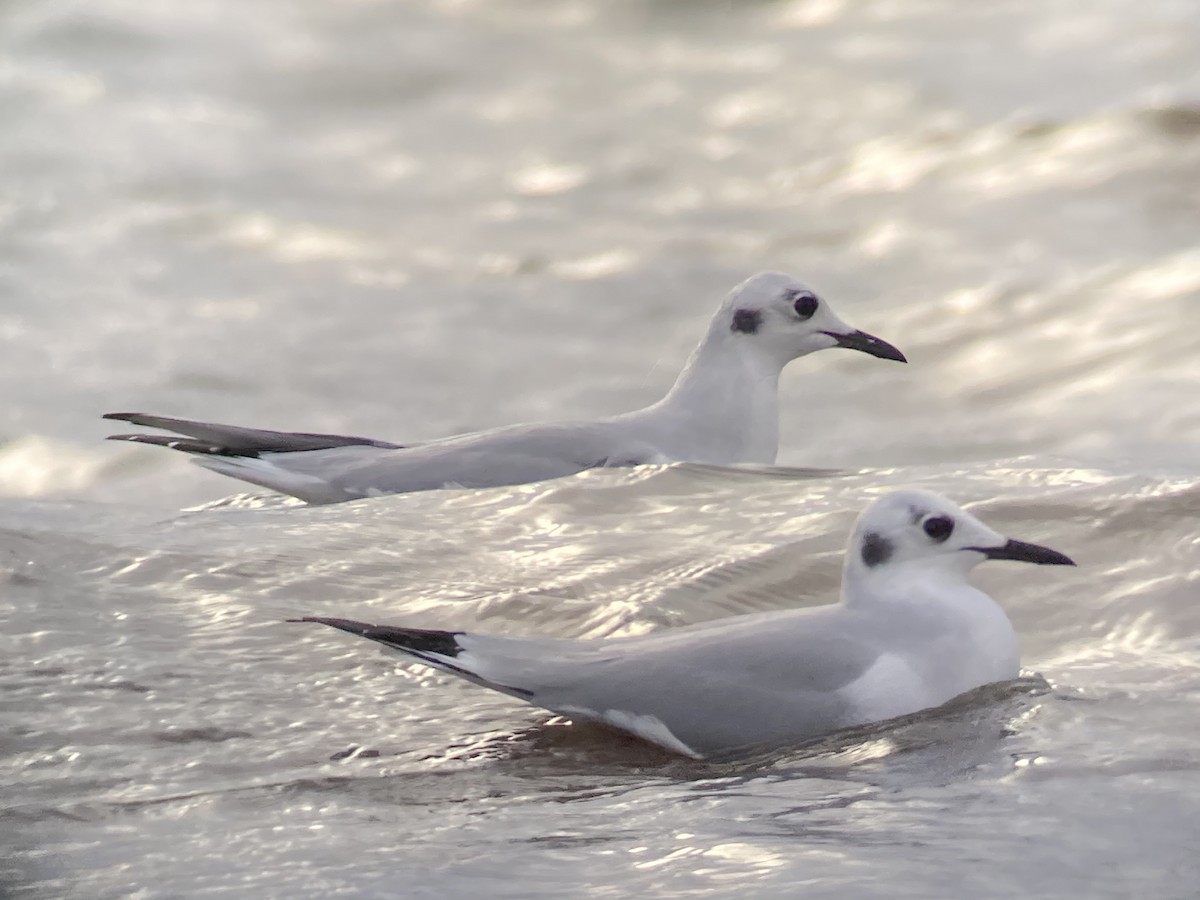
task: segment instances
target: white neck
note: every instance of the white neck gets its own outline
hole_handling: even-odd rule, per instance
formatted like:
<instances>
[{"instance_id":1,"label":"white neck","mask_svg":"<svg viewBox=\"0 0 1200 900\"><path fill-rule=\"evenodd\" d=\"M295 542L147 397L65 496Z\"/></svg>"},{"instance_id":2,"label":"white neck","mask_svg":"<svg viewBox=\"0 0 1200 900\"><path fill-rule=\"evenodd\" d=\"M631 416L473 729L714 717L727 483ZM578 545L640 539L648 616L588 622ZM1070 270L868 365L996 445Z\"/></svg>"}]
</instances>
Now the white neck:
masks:
<instances>
[{"instance_id":1,"label":"white neck","mask_svg":"<svg viewBox=\"0 0 1200 900\"><path fill-rule=\"evenodd\" d=\"M957 693L984 684L1016 677L1019 669L1019 649L1015 632L1005 612L991 597L966 582L964 572L909 561L872 570L856 564L846 566L843 576L842 601L850 609L863 610L890 633L908 632L916 642L929 641L929 651L920 666L931 671L940 670L937 682L954 686Z\"/></svg>"},{"instance_id":2,"label":"white neck","mask_svg":"<svg viewBox=\"0 0 1200 900\"><path fill-rule=\"evenodd\" d=\"M685 461L725 465L735 463L774 464L778 449L778 378L787 360L777 360L751 335L734 333L719 319L693 353L673 387L661 401L646 409L621 417L643 428L647 439L670 456Z\"/></svg>"},{"instance_id":3,"label":"white neck","mask_svg":"<svg viewBox=\"0 0 1200 900\"><path fill-rule=\"evenodd\" d=\"M848 556L843 569L842 586L842 602L851 607L895 608L899 606L910 607L922 616L926 611L940 621L961 617L970 617L981 604L998 608L992 599L968 582L969 566L957 567L932 558L894 560L874 568L868 568L857 559ZM962 602L963 595L973 595L969 603ZM856 552L848 548L847 554Z\"/></svg>"}]
</instances>

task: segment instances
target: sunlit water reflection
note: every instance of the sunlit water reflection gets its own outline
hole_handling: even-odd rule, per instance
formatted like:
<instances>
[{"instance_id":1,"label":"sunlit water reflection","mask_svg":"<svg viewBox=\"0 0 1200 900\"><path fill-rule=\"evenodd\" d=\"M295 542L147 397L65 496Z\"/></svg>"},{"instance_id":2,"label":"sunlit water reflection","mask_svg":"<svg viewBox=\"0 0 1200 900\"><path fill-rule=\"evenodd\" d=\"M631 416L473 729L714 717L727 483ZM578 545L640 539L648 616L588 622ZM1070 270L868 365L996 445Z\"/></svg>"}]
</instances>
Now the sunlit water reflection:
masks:
<instances>
[{"instance_id":1,"label":"sunlit water reflection","mask_svg":"<svg viewBox=\"0 0 1200 900\"><path fill-rule=\"evenodd\" d=\"M742 3L147 4L53 0L4 8L0 204L0 380L8 405L0 457L0 690L4 697L0 891L28 897L209 896L593 896L1184 897L1195 892L1200 821L1200 547L1196 335L1200 327L1200 54L1192 0L1079 4ZM560 637L612 637L835 598L846 529L872 496L904 484L945 492L1005 532L1070 552L1078 571L982 566L976 580L1008 610L1022 641L1025 678L930 714L771 755L711 764L686 762L600 729L582 728L284 618L308 614ZM157 450L103 444L102 411L134 408L248 424L414 440L512 421L604 415L647 404L667 388L724 290L764 267L792 271L814 284L848 319L905 349L908 368L830 352L795 363L782 381L780 470L648 466L502 490L437 492L315 509L251 492Z\"/></svg>"}]
</instances>

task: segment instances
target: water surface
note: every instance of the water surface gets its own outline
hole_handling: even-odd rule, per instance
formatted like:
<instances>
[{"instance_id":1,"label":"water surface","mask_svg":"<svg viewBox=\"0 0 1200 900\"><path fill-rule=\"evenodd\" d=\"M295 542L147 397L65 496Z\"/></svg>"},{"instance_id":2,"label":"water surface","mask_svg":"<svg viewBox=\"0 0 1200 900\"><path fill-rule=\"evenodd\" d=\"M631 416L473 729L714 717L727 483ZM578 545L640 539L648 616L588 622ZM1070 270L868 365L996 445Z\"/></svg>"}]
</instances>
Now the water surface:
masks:
<instances>
[{"instance_id":1,"label":"water surface","mask_svg":"<svg viewBox=\"0 0 1200 900\"><path fill-rule=\"evenodd\" d=\"M4 890L17 897L332 897L587 896L1190 897L1200 873L1200 602L1200 404L1200 27L1191 0L1078 4L837 3L215 3L202 4L11 2L1 10L0 387L0 577ZM1017 625L1027 677L932 715L725 767L688 763L378 654L366 641L281 620L303 614L569 638L633 634L747 612L829 602L836 596L842 543L855 514L878 493L904 484L943 492L1010 535L1059 548L1081 563L1072 571L993 563L976 574ZM308 509L250 491L159 450L103 443L102 411L135 409L273 427L420 439L514 421L606 415L652 402L666 390L726 289L766 267L803 276L849 321L904 348L909 367L833 352L796 362L783 377L780 471L732 471L688 466L600 472L507 490L438 492Z\"/></svg>"}]
</instances>

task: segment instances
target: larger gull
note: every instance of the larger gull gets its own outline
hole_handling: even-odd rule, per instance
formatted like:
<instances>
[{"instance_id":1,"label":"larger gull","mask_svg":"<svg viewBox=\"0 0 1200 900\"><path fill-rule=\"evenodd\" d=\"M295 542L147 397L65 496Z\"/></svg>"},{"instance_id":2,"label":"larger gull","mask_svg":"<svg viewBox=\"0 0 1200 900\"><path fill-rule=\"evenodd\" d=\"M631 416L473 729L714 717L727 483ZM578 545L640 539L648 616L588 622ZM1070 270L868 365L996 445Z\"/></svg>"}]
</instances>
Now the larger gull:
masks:
<instances>
[{"instance_id":1,"label":"larger gull","mask_svg":"<svg viewBox=\"0 0 1200 900\"><path fill-rule=\"evenodd\" d=\"M904 355L893 345L844 323L807 285L781 273L760 273L737 286L717 310L706 333L668 394L655 404L639 410L589 422L514 425L422 443L404 444L353 436L271 431L139 413L108 413L104 417L171 431L179 435L118 434L109 439L155 444L190 453L196 463L214 471L317 504L444 487L486 487L533 482L567 475L589 468L679 461L723 465L741 463L774 464L778 448L778 377L789 361L819 350L838 347L853 349L884 359L906 362Z\"/></svg>"},{"instance_id":2,"label":"larger gull","mask_svg":"<svg viewBox=\"0 0 1200 900\"><path fill-rule=\"evenodd\" d=\"M896 491L873 502L857 520L846 550L840 603L796 610L744 615L638 637L604 640L527 639L369 624L348 619L313 616L289 621L316 622L378 642L408 658L576 720L597 721L694 759L721 756L752 748L791 745L837 729L882 721L940 705L974 688L1015 678L1019 672L1018 641L1009 619L992 598L967 583L968 571L985 559L1017 560L1046 565L1075 565L1067 556L1045 547L1005 538L946 499L926 492Z\"/></svg>"}]
</instances>

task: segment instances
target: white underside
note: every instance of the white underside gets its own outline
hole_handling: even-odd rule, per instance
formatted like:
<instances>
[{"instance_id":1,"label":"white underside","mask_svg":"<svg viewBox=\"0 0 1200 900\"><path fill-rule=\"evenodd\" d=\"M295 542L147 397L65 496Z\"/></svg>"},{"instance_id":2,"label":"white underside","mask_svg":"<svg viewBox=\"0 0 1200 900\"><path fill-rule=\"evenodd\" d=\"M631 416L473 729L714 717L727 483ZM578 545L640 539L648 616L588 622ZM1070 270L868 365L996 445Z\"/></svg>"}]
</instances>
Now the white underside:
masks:
<instances>
[{"instance_id":1,"label":"white underside","mask_svg":"<svg viewBox=\"0 0 1200 900\"><path fill-rule=\"evenodd\" d=\"M651 715L638 714L614 709L599 711L577 707L559 706L556 711L568 716L601 722L669 750L696 759L702 759L701 755L678 739L661 720Z\"/></svg>"},{"instance_id":2,"label":"white underside","mask_svg":"<svg viewBox=\"0 0 1200 900\"><path fill-rule=\"evenodd\" d=\"M191 460L204 468L254 484L311 501L315 498L324 498L331 493L331 488L324 478L289 471L274 464L268 459L249 457L202 456Z\"/></svg>"},{"instance_id":3,"label":"white underside","mask_svg":"<svg viewBox=\"0 0 1200 900\"><path fill-rule=\"evenodd\" d=\"M857 717L864 722L885 720L917 711L943 702L927 695L921 688L921 681L901 657L894 654L884 654L856 680L845 688L846 695L857 711Z\"/></svg>"}]
</instances>

